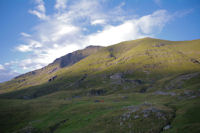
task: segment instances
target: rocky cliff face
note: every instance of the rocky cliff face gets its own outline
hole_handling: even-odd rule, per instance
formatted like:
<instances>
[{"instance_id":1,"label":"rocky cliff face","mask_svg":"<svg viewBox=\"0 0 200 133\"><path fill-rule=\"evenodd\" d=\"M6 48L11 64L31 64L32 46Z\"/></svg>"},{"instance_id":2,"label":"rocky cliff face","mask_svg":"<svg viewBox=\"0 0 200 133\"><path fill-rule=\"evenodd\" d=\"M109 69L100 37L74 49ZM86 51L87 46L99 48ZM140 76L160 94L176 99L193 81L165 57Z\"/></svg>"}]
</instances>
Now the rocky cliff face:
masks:
<instances>
[{"instance_id":1,"label":"rocky cliff face","mask_svg":"<svg viewBox=\"0 0 200 133\"><path fill-rule=\"evenodd\" d=\"M61 68L72 65L88 56L95 53L103 47L97 46L89 46L85 48L86 49L76 51L65 55L66 56L63 56L55 60L52 64L59 64L59 65Z\"/></svg>"}]
</instances>

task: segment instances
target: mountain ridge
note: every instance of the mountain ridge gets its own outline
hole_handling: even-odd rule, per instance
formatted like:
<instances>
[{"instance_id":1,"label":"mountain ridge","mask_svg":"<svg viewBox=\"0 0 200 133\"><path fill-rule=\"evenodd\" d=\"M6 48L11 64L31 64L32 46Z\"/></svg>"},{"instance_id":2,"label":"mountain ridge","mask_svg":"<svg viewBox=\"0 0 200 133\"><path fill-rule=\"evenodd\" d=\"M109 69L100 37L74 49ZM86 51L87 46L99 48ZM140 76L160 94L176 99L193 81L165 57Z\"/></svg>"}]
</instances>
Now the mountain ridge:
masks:
<instances>
[{"instance_id":1,"label":"mountain ridge","mask_svg":"<svg viewBox=\"0 0 200 133\"><path fill-rule=\"evenodd\" d=\"M56 59L51 63L43 68L28 72L24 74L22 74L13 78L11 81L21 79L17 82L22 82L26 81L26 77L36 76L39 75L40 77L40 73L49 73L49 74L53 73L58 70L65 67L72 65L75 63L88 56L95 53L103 47L97 46L93 46L91 45L83 49L75 51L71 53L69 53L63 56ZM0 92L2 88L3 89L1 85L0 86ZM36 84L30 84L33 85L38 85ZM6 83L10 81L5 82ZM1 84L3 84L2 82Z\"/></svg>"},{"instance_id":2,"label":"mountain ridge","mask_svg":"<svg viewBox=\"0 0 200 133\"><path fill-rule=\"evenodd\" d=\"M20 133L88 133L92 132L101 133L109 133L113 132L118 133L126 132L143 133L196 133L200 132L200 114L199 116L200 107L200 40L184 41L171 41L149 38L145 38L120 43L106 47L98 48L93 51L76 51L72 54L61 57L56 60L42 71L38 71L36 74L30 73L26 76L19 77L8 82L0 84L0 118L0 129L2 133L9 133L13 132ZM61 62L66 59L69 61L60 68ZM54 70L57 66L60 69Z\"/></svg>"},{"instance_id":3,"label":"mountain ridge","mask_svg":"<svg viewBox=\"0 0 200 133\"><path fill-rule=\"evenodd\" d=\"M73 52L59 58L49 65L48 66L36 71L30 72L28 74L32 75L34 81L34 75L39 71L39 77L36 77L34 82L38 84L31 83L31 81L27 82L23 77L17 78L18 82L29 84L27 87L23 87L23 84L19 83L22 89L33 86L45 83L45 84L49 84L48 80L49 81L57 80L62 79L60 80L67 79L71 74L73 78L77 76L85 75L85 73L90 76L102 73L107 73L107 75L112 72L115 73L114 71L131 71L135 71L140 75L144 75L152 73L152 75L155 73L160 73L159 76L171 73L179 73L178 71L198 70L200 62L199 57L197 59L198 54L199 46L198 44L199 40L185 41L170 41L151 38L145 38L141 39L136 40L123 42L113 45L107 47L91 46L84 49ZM62 64L62 60L67 61L67 64ZM190 53L186 50L193 50L193 53ZM179 70L180 64L185 64ZM16 90L16 85L11 90L9 91ZM195 45L196 49L192 48ZM7 89L0 89L4 91ZM40 81L37 79L40 78ZM126 72L127 74L130 72ZM2 88L1 84L0 88ZM137 58L133 57L139 57ZM133 66L133 68L130 67ZM44 71L39 70L44 70Z\"/></svg>"}]
</instances>

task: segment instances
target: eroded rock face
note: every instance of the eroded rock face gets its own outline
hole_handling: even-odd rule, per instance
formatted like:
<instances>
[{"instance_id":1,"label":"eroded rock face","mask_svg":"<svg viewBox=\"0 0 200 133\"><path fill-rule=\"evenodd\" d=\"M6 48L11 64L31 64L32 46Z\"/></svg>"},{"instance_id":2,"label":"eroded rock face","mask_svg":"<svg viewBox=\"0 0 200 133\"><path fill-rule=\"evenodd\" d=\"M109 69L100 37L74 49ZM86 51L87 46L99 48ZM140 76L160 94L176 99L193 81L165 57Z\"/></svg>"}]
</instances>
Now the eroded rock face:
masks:
<instances>
[{"instance_id":1,"label":"eroded rock face","mask_svg":"<svg viewBox=\"0 0 200 133\"><path fill-rule=\"evenodd\" d=\"M153 47L162 47L166 45L164 43L160 43L158 44L157 44Z\"/></svg>"},{"instance_id":2,"label":"eroded rock face","mask_svg":"<svg viewBox=\"0 0 200 133\"><path fill-rule=\"evenodd\" d=\"M66 55L59 58L55 60L52 64L59 64L61 68L65 67L70 66L85 58L90 55L95 53L101 49L103 47L97 46L88 46L88 47L82 50L80 50L67 54Z\"/></svg>"},{"instance_id":3,"label":"eroded rock face","mask_svg":"<svg viewBox=\"0 0 200 133\"><path fill-rule=\"evenodd\" d=\"M192 99L200 97L200 90L184 90L183 92L179 94L178 98L179 100Z\"/></svg>"},{"instance_id":4,"label":"eroded rock face","mask_svg":"<svg viewBox=\"0 0 200 133\"><path fill-rule=\"evenodd\" d=\"M57 71L58 70L57 66L55 69L54 67L51 71L47 72L50 74Z\"/></svg>"},{"instance_id":5,"label":"eroded rock face","mask_svg":"<svg viewBox=\"0 0 200 133\"><path fill-rule=\"evenodd\" d=\"M122 79L123 75L122 73L116 73L112 75L111 74L110 79L114 80L118 80Z\"/></svg>"},{"instance_id":6,"label":"eroded rock face","mask_svg":"<svg viewBox=\"0 0 200 133\"><path fill-rule=\"evenodd\" d=\"M135 86L140 85L144 83L142 80L138 79L129 79L125 78L125 74L121 73L116 73L112 75L108 78L110 78L112 83L115 84L120 84L127 83L131 84Z\"/></svg>"},{"instance_id":7,"label":"eroded rock face","mask_svg":"<svg viewBox=\"0 0 200 133\"><path fill-rule=\"evenodd\" d=\"M175 96L178 95L174 92L167 92L161 91L157 91L153 93L155 94L153 95L166 95Z\"/></svg>"},{"instance_id":8,"label":"eroded rock face","mask_svg":"<svg viewBox=\"0 0 200 133\"><path fill-rule=\"evenodd\" d=\"M57 75L56 75L52 77L48 80L50 82L55 80L57 77Z\"/></svg>"},{"instance_id":9,"label":"eroded rock face","mask_svg":"<svg viewBox=\"0 0 200 133\"><path fill-rule=\"evenodd\" d=\"M98 96L102 95L106 93L106 91L102 89L96 90L92 89L89 93L89 95L94 96Z\"/></svg>"},{"instance_id":10,"label":"eroded rock face","mask_svg":"<svg viewBox=\"0 0 200 133\"><path fill-rule=\"evenodd\" d=\"M200 62L199 61L195 59L191 59L191 63L192 62L196 64L200 64Z\"/></svg>"},{"instance_id":11,"label":"eroded rock face","mask_svg":"<svg viewBox=\"0 0 200 133\"><path fill-rule=\"evenodd\" d=\"M191 74L186 74L178 76L170 82L170 83L165 86L165 89L169 89L167 90L172 89L180 89L184 83L186 81L200 74L200 73L189 73Z\"/></svg>"}]
</instances>

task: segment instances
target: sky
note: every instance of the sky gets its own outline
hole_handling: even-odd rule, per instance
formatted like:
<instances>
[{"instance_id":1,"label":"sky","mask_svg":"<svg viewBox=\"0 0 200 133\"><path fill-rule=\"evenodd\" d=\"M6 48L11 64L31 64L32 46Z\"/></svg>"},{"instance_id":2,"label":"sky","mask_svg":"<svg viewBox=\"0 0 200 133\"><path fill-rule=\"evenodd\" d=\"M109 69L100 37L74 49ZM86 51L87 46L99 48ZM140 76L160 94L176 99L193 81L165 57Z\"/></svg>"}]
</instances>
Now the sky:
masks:
<instances>
[{"instance_id":1,"label":"sky","mask_svg":"<svg viewBox=\"0 0 200 133\"><path fill-rule=\"evenodd\" d=\"M16 76L45 66L54 61L55 59L73 51L84 48L90 45L108 46L114 44L124 41L147 37L176 41L200 39L200 0L0 0L0 83L11 79Z\"/></svg>"}]
</instances>

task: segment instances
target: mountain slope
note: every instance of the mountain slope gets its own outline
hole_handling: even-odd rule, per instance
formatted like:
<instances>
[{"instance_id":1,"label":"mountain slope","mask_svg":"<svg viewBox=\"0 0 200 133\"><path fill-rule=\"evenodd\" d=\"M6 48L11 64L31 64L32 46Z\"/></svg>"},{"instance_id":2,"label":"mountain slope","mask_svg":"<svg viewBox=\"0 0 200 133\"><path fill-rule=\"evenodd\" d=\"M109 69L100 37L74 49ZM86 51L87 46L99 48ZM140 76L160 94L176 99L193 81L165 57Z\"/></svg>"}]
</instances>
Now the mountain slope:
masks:
<instances>
[{"instance_id":1,"label":"mountain slope","mask_svg":"<svg viewBox=\"0 0 200 133\"><path fill-rule=\"evenodd\" d=\"M101 83L97 81L102 81L108 82L108 86L112 84L112 80L108 77L117 73L123 77L128 77L128 80L137 80L141 78L146 84L154 82L163 77L171 76L186 73L196 72L200 70L200 46L199 44L200 40L186 41L181 41L177 42L161 40L149 38L145 38L132 41L124 42L98 50L95 50L95 54L92 54L86 58L79 61L75 64L58 70L51 74L47 73L49 66L46 68L44 73L40 72L40 77L35 76L35 82L40 81L44 81L37 84L46 83L41 86L30 87L33 92L26 90L21 90L26 92L33 97L37 97L36 92L40 96L59 90L70 88L74 88L80 85L80 80L85 77L84 81L85 82L83 87L88 88L92 87L94 85L101 86ZM60 59L55 60L50 66L56 64L60 64L62 59L69 58L69 56L65 56ZM55 81L51 82L46 82L52 77L56 77ZM26 88L28 87L23 85L19 88ZM4 88L5 84L0 87ZM55 69L54 66L51 71ZM43 91L41 93L37 91ZM2 89L4 91L7 89ZM87 75L87 79L85 76ZM10 85L12 86L12 82ZM56 88L53 86L57 86ZM69 62L70 65L70 59Z\"/></svg>"},{"instance_id":2,"label":"mountain slope","mask_svg":"<svg viewBox=\"0 0 200 133\"><path fill-rule=\"evenodd\" d=\"M13 80L0 84L0 93L7 92L14 90L19 90L19 89L31 86L37 85L43 83L48 82L48 80L52 78L55 72L65 67L70 66L85 58L90 55L95 53L103 47L97 46L88 46L88 47L82 50L78 50L74 52L68 54L57 59L52 63L47 66L37 70L15 77Z\"/></svg>"},{"instance_id":3,"label":"mountain slope","mask_svg":"<svg viewBox=\"0 0 200 133\"><path fill-rule=\"evenodd\" d=\"M50 133L86 133L90 132L103 133L108 133L112 132L119 133L123 132L146 133L158 133L162 132L167 133L188 133L186 132L196 133L200 132L200 114L199 116L200 107L200 40L184 41L171 41L147 38L124 42L107 47L100 48L91 54L84 54L88 56L84 58L79 56L75 59L70 56L61 58L56 60L51 64L57 64L59 69L50 74L39 73L41 77L35 77L37 82L44 76L44 82L40 82L31 86L22 85L17 91L18 84L12 82L17 79L0 85L3 89L0 92L9 92L0 94L0 128L3 133L17 132ZM67 58L68 63L60 63ZM31 79L29 74L26 79ZM9 85L13 87L11 91ZM58 66L62 64L64 67Z\"/></svg>"}]
</instances>

